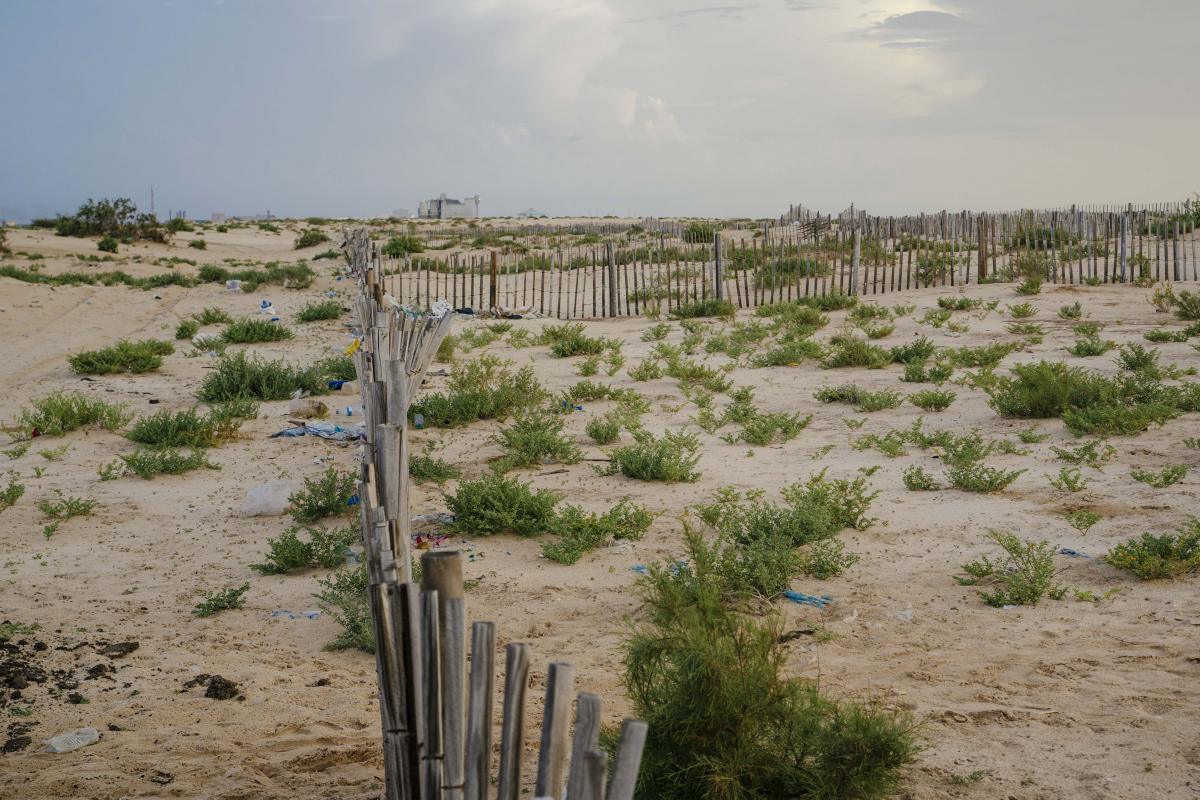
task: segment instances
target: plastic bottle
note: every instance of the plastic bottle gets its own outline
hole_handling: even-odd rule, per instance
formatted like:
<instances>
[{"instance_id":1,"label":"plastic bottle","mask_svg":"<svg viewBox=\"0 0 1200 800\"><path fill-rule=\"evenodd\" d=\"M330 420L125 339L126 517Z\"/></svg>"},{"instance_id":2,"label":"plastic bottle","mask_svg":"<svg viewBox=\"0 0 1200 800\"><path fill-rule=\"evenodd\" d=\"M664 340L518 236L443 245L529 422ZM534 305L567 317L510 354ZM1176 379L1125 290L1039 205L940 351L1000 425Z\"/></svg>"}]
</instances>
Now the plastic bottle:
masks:
<instances>
[{"instance_id":1,"label":"plastic bottle","mask_svg":"<svg viewBox=\"0 0 1200 800\"><path fill-rule=\"evenodd\" d=\"M413 422L415 429L423 429L425 422L423 415L419 413L414 415Z\"/></svg>"}]
</instances>

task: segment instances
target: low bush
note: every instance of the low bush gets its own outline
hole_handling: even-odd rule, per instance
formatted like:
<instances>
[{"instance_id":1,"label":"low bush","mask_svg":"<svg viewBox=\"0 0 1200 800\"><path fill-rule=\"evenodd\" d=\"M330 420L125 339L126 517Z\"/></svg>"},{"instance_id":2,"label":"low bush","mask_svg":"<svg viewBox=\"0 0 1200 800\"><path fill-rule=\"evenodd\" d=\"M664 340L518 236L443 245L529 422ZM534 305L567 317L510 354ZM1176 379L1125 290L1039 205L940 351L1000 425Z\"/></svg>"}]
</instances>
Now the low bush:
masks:
<instances>
[{"instance_id":1,"label":"low bush","mask_svg":"<svg viewBox=\"0 0 1200 800\"><path fill-rule=\"evenodd\" d=\"M621 427L621 423L618 416L610 412L601 416L594 417L587 422L585 428L587 435L600 445L611 444L619 438Z\"/></svg>"},{"instance_id":2,"label":"low bush","mask_svg":"<svg viewBox=\"0 0 1200 800\"><path fill-rule=\"evenodd\" d=\"M390 238L381 249L383 255L394 258L398 258L408 254L419 253L424 251L424 247L416 236L402 235Z\"/></svg>"},{"instance_id":3,"label":"low bush","mask_svg":"<svg viewBox=\"0 0 1200 800\"><path fill-rule=\"evenodd\" d=\"M500 430L496 440L505 450L505 455L492 465L495 470L502 473L514 469L539 466L545 463L575 464L582 460L582 450L563 435L564 415L541 411L520 414L512 424Z\"/></svg>"},{"instance_id":4,"label":"low bush","mask_svg":"<svg viewBox=\"0 0 1200 800\"><path fill-rule=\"evenodd\" d=\"M344 472L331 465L318 478L304 478L304 487L289 497L289 515L298 523L311 523L326 517L348 515L356 510L350 503L351 499L355 494L355 475L351 472Z\"/></svg>"},{"instance_id":5,"label":"low bush","mask_svg":"<svg viewBox=\"0 0 1200 800\"><path fill-rule=\"evenodd\" d=\"M242 318L232 322L223 330L221 337L225 342L244 344L282 341L294 338L291 330L284 326L263 318Z\"/></svg>"},{"instance_id":6,"label":"low bush","mask_svg":"<svg viewBox=\"0 0 1200 800\"><path fill-rule=\"evenodd\" d=\"M994 562L987 557L962 565L967 577L956 578L961 585L977 585L981 580L996 585L995 591L979 593L981 597L989 606L998 607L1009 605L1037 605L1043 598L1062 599L1067 588L1054 582L1056 572L1053 559L1055 548L1046 541L1036 542L1023 542L1013 535L993 530L988 537L1004 550L1005 558Z\"/></svg>"},{"instance_id":7,"label":"low bush","mask_svg":"<svg viewBox=\"0 0 1200 800\"><path fill-rule=\"evenodd\" d=\"M219 468L209 462L207 456L202 450L196 449L186 453L173 449L158 448L146 450L141 448L130 454L117 456L127 470L146 480L150 480L161 474L176 475L202 467L212 469Z\"/></svg>"},{"instance_id":8,"label":"low bush","mask_svg":"<svg viewBox=\"0 0 1200 800\"><path fill-rule=\"evenodd\" d=\"M890 388L874 392L867 391L854 384L845 384L837 387L824 387L814 392L814 398L821 402L828 403L836 402L856 405L858 411L871 412L895 408L901 404L903 399L899 393Z\"/></svg>"},{"instance_id":9,"label":"low bush","mask_svg":"<svg viewBox=\"0 0 1200 800\"><path fill-rule=\"evenodd\" d=\"M530 365L514 371L511 363L489 355L483 355L457 367L448 382L445 393L428 393L410 406L410 418L422 413L427 427L461 427L477 420L503 419L516 412L532 408L543 402L549 395L538 383Z\"/></svg>"},{"instance_id":10,"label":"low bush","mask_svg":"<svg viewBox=\"0 0 1200 800\"><path fill-rule=\"evenodd\" d=\"M808 426L812 419L812 415L803 416L799 413L789 414L783 412L769 413L756 413L743 422L737 439L751 445L763 446L790 441Z\"/></svg>"},{"instance_id":11,"label":"low bush","mask_svg":"<svg viewBox=\"0 0 1200 800\"><path fill-rule=\"evenodd\" d=\"M9 470L7 474L7 483L0 492L0 513L13 506L25 492L25 486L18 482L19 475L15 471Z\"/></svg>"},{"instance_id":12,"label":"low bush","mask_svg":"<svg viewBox=\"0 0 1200 800\"><path fill-rule=\"evenodd\" d=\"M242 292L252 292L264 285L279 285L285 288L304 289L311 285L316 276L310 265L304 262L294 263L268 262L262 269L250 268L233 270L210 264L201 265L197 273L197 279L204 283L214 282L223 283L232 280L240 280Z\"/></svg>"},{"instance_id":13,"label":"low bush","mask_svg":"<svg viewBox=\"0 0 1200 800\"><path fill-rule=\"evenodd\" d=\"M1154 488L1165 488L1181 481L1188 473L1188 467L1183 464L1169 465L1158 471L1148 470L1133 467L1130 472L1131 478Z\"/></svg>"},{"instance_id":14,"label":"low bush","mask_svg":"<svg viewBox=\"0 0 1200 800\"><path fill-rule=\"evenodd\" d=\"M1116 454L1116 449L1102 440L1098 439L1076 446L1052 446L1051 449L1058 459L1077 465L1085 465L1098 470Z\"/></svg>"},{"instance_id":15,"label":"low bush","mask_svg":"<svg viewBox=\"0 0 1200 800\"><path fill-rule=\"evenodd\" d=\"M243 608L245 603L245 595L250 589L250 583L245 583L240 587L215 591L205 595L201 602L193 608L192 614L198 617L208 617L225 610L238 609Z\"/></svg>"},{"instance_id":16,"label":"low bush","mask_svg":"<svg viewBox=\"0 0 1200 800\"><path fill-rule=\"evenodd\" d=\"M68 519L77 516L90 516L97 505L97 500L64 496L61 491L56 490L57 500L44 499L38 503L38 509L46 516L52 519L59 520Z\"/></svg>"},{"instance_id":17,"label":"low bush","mask_svg":"<svg viewBox=\"0 0 1200 800\"><path fill-rule=\"evenodd\" d=\"M914 405L926 411L939 412L946 410L956 399L956 394L948 390L925 390L908 395L908 401Z\"/></svg>"},{"instance_id":18,"label":"low bush","mask_svg":"<svg viewBox=\"0 0 1200 800\"><path fill-rule=\"evenodd\" d=\"M432 482L441 485L449 480L459 478L462 471L457 467L428 453L411 455L409 459L408 470L410 478L418 485L427 482Z\"/></svg>"},{"instance_id":19,"label":"low bush","mask_svg":"<svg viewBox=\"0 0 1200 800\"><path fill-rule=\"evenodd\" d=\"M736 306L730 301L710 298L692 303L677 306L669 312L669 316L674 319L685 319L710 317L731 318L735 316Z\"/></svg>"},{"instance_id":20,"label":"low bush","mask_svg":"<svg viewBox=\"0 0 1200 800\"><path fill-rule=\"evenodd\" d=\"M116 238L106 235L99 239L97 245L98 251L115 254L119 251L119 242Z\"/></svg>"},{"instance_id":21,"label":"low bush","mask_svg":"<svg viewBox=\"0 0 1200 800\"><path fill-rule=\"evenodd\" d=\"M655 517L653 513L639 506L622 501L604 514L589 513L577 506L571 505L564 506L550 526L550 531L561 537L555 541L542 544L542 555L549 559L565 565L574 564L586 553L614 540L636 540L641 538Z\"/></svg>"},{"instance_id":22,"label":"low bush","mask_svg":"<svg viewBox=\"0 0 1200 800\"><path fill-rule=\"evenodd\" d=\"M193 239L188 242L188 247L192 249L207 250L207 241L203 239Z\"/></svg>"},{"instance_id":23,"label":"low bush","mask_svg":"<svg viewBox=\"0 0 1200 800\"><path fill-rule=\"evenodd\" d=\"M509 532L524 536L534 535L549 530L554 522L554 509L559 497L547 490L533 490L530 484L507 478L497 473L489 473L475 480L465 480L460 482L455 493L445 498L449 511L455 515L454 529L466 535L489 535Z\"/></svg>"},{"instance_id":24,"label":"low bush","mask_svg":"<svg viewBox=\"0 0 1200 800\"><path fill-rule=\"evenodd\" d=\"M100 350L82 352L69 357L70 369L77 374L97 375L128 372L135 373L142 373L156 369L162 365L163 357L174 353L174 347L170 342L149 339L140 341L121 340L115 344Z\"/></svg>"},{"instance_id":25,"label":"low bush","mask_svg":"<svg viewBox=\"0 0 1200 800\"><path fill-rule=\"evenodd\" d=\"M204 326L208 325L230 323L232 319L229 314L221 309L206 307L199 313L192 316L200 325Z\"/></svg>"},{"instance_id":26,"label":"low bush","mask_svg":"<svg viewBox=\"0 0 1200 800\"><path fill-rule=\"evenodd\" d=\"M891 363L892 359L889 351L852 336L842 334L831 339L829 348L820 363L821 367L826 369L850 367L864 367L874 369L880 369Z\"/></svg>"},{"instance_id":27,"label":"low bush","mask_svg":"<svg viewBox=\"0 0 1200 800\"><path fill-rule=\"evenodd\" d=\"M186 411L176 412L165 410L137 420L126 434L127 438L137 443L154 447L172 447L203 448L215 446L219 440L231 438L240 425L240 419L225 413L199 414L195 408Z\"/></svg>"},{"instance_id":28,"label":"low bush","mask_svg":"<svg viewBox=\"0 0 1200 800\"><path fill-rule=\"evenodd\" d=\"M1107 553L1104 558L1108 564L1132 572L1141 579L1146 580L1176 577L1197 570L1200 566L1200 519L1193 517L1174 533L1155 534L1145 533L1120 544Z\"/></svg>"},{"instance_id":29,"label":"low bush","mask_svg":"<svg viewBox=\"0 0 1200 800\"><path fill-rule=\"evenodd\" d=\"M194 320L182 320L177 327L174 335L176 340L189 340L196 336L199 332L200 326L198 322Z\"/></svg>"},{"instance_id":30,"label":"low bush","mask_svg":"<svg viewBox=\"0 0 1200 800\"><path fill-rule=\"evenodd\" d=\"M913 491L929 491L936 490L940 488L935 479L919 465L912 465L905 470L902 476L903 483L908 490Z\"/></svg>"},{"instance_id":31,"label":"low bush","mask_svg":"<svg viewBox=\"0 0 1200 800\"><path fill-rule=\"evenodd\" d=\"M58 391L44 397L18 412L15 431L20 438L27 439L36 436L59 436L76 429L95 426L110 431L117 430L129 421L130 415L123 404L110 403L78 392L69 393Z\"/></svg>"},{"instance_id":32,"label":"low bush","mask_svg":"<svg viewBox=\"0 0 1200 800\"><path fill-rule=\"evenodd\" d=\"M633 431L635 443L617 448L611 453L611 462L606 474L621 474L636 480L674 482L694 482L701 476L697 469L699 442L695 434L680 431L676 432L666 431L660 439L645 431Z\"/></svg>"},{"instance_id":33,"label":"low bush","mask_svg":"<svg viewBox=\"0 0 1200 800\"><path fill-rule=\"evenodd\" d=\"M295 240L294 247L295 250L305 249L319 245L330 241L330 237L320 230L313 228L303 230Z\"/></svg>"},{"instance_id":34,"label":"low bush","mask_svg":"<svg viewBox=\"0 0 1200 800\"><path fill-rule=\"evenodd\" d=\"M799 556L798 567L803 574L822 580L841 575L847 569L859 561L858 556L845 550L845 544L838 539L832 538L817 541L802 548Z\"/></svg>"},{"instance_id":35,"label":"low bush","mask_svg":"<svg viewBox=\"0 0 1200 800\"><path fill-rule=\"evenodd\" d=\"M355 527L348 527L329 529L321 527L292 527L275 539L268 538L268 550L263 563L251 564L250 568L263 575L284 574L308 568L334 568L343 565L349 546L360 540L360 533ZM302 531L308 536L307 542L297 535Z\"/></svg>"},{"instance_id":36,"label":"low bush","mask_svg":"<svg viewBox=\"0 0 1200 800\"><path fill-rule=\"evenodd\" d=\"M198 393L199 400L212 403L249 398L266 401L287 400L299 389L314 395L329 393L328 381L332 379L351 380L355 378L352 362L348 371L345 364L349 359L328 359L307 368L301 368L278 361L269 361L239 352L232 355L223 356L217 361L216 368L205 377Z\"/></svg>"},{"instance_id":37,"label":"low bush","mask_svg":"<svg viewBox=\"0 0 1200 800\"><path fill-rule=\"evenodd\" d=\"M563 358L581 355L600 355L606 347L606 341L602 338L587 337L583 323L568 323L549 325L544 328L538 340L540 344L548 345L552 356L558 358Z\"/></svg>"},{"instance_id":38,"label":"low bush","mask_svg":"<svg viewBox=\"0 0 1200 800\"><path fill-rule=\"evenodd\" d=\"M1110 340L1103 340L1096 336L1084 336L1076 339L1075 343L1071 347L1067 348L1069 352L1078 357L1092 357L1101 355L1116 347L1116 343Z\"/></svg>"},{"instance_id":39,"label":"low bush","mask_svg":"<svg viewBox=\"0 0 1200 800\"><path fill-rule=\"evenodd\" d=\"M334 320L340 317L342 313L341 303L333 299L325 301L305 304L297 314L297 321L301 323L330 320Z\"/></svg>"},{"instance_id":40,"label":"low bush","mask_svg":"<svg viewBox=\"0 0 1200 800\"><path fill-rule=\"evenodd\" d=\"M345 567L320 580L317 598L319 607L341 625L342 631L327 647L332 650L353 648L373 653L375 648L374 630L369 595L369 580L365 563L354 567Z\"/></svg>"},{"instance_id":41,"label":"low bush","mask_svg":"<svg viewBox=\"0 0 1200 800\"><path fill-rule=\"evenodd\" d=\"M1077 301L1071 304L1061 306L1058 310L1058 315L1060 318L1070 320L1082 318L1083 312L1081 304Z\"/></svg>"},{"instance_id":42,"label":"low bush","mask_svg":"<svg viewBox=\"0 0 1200 800\"><path fill-rule=\"evenodd\" d=\"M946 472L947 478L952 486L961 490L984 493L998 492L1005 489L1027 470L1002 470L990 467L976 461L950 465Z\"/></svg>"},{"instance_id":43,"label":"low bush","mask_svg":"<svg viewBox=\"0 0 1200 800\"><path fill-rule=\"evenodd\" d=\"M814 340L802 338L781 342L770 348L753 356L750 361L750 367L759 368L781 366L795 366L807 360L821 359L825 357L825 348Z\"/></svg>"}]
</instances>

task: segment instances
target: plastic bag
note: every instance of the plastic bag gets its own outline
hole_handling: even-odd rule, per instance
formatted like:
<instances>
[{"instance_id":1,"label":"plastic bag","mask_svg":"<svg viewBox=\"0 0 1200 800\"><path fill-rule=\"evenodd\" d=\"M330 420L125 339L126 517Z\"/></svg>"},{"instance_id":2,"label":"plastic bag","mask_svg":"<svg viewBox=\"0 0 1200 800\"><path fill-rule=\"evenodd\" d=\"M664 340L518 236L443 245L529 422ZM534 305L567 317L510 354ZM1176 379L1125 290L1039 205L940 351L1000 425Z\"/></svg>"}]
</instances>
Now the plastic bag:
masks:
<instances>
[{"instance_id":1,"label":"plastic bag","mask_svg":"<svg viewBox=\"0 0 1200 800\"><path fill-rule=\"evenodd\" d=\"M241 509L242 514L248 516L276 516L285 513L289 505L289 497L300 489L299 485L294 482L285 480L276 480L263 483L255 487L248 492Z\"/></svg>"},{"instance_id":2,"label":"plastic bag","mask_svg":"<svg viewBox=\"0 0 1200 800\"><path fill-rule=\"evenodd\" d=\"M54 753L67 753L99 741L100 735L97 729L88 727L74 730L57 735L47 740L45 752Z\"/></svg>"}]
</instances>

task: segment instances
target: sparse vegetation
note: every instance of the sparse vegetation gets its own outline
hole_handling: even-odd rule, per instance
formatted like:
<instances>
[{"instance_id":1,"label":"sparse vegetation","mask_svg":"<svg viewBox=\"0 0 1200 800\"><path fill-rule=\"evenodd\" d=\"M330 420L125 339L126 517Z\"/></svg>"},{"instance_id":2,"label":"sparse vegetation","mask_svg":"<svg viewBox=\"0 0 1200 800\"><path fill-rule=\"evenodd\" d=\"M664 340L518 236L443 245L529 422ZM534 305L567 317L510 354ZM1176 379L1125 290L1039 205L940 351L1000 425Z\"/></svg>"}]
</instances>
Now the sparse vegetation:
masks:
<instances>
[{"instance_id":1,"label":"sparse vegetation","mask_svg":"<svg viewBox=\"0 0 1200 800\"><path fill-rule=\"evenodd\" d=\"M614 540L639 540L653 521L655 515L642 507L622 501L604 514L589 513L577 506L571 505L564 506L550 525L551 532L560 536L557 540L542 544L542 554L549 559L565 565L574 564L586 553Z\"/></svg>"},{"instance_id":2,"label":"sparse vegetation","mask_svg":"<svg viewBox=\"0 0 1200 800\"><path fill-rule=\"evenodd\" d=\"M474 480L465 480L460 482L455 493L445 497L448 508L455 516L454 529L466 535L488 535L504 533L514 533L525 537L548 531L554 522L554 510L559 498L551 491L531 489L532 484L522 483L493 472Z\"/></svg>"},{"instance_id":3,"label":"sparse vegetation","mask_svg":"<svg viewBox=\"0 0 1200 800\"><path fill-rule=\"evenodd\" d=\"M445 393L427 393L410 406L410 419L417 414L423 414L426 427L460 427L481 419L503 419L517 412L535 407L547 399L548 394L538 383L530 365L514 371L511 363L486 354L458 366L449 380Z\"/></svg>"},{"instance_id":4,"label":"sparse vegetation","mask_svg":"<svg viewBox=\"0 0 1200 800\"><path fill-rule=\"evenodd\" d=\"M948 390L924 390L907 396L908 401L914 405L926 411L938 412L946 410L956 399L956 394Z\"/></svg>"},{"instance_id":5,"label":"sparse vegetation","mask_svg":"<svg viewBox=\"0 0 1200 800\"><path fill-rule=\"evenodd\" d=\"M338 319L342 312L341 304L337 301L332 299L327 301L306 303L297 314L297 322L304 323Z\"/></svg>"},{"instance_id":6,"label":"sparse vegetation","mask_svg":"<svg viewBox=\"0 0 1200 800\"><path fill-rule=\"evenodd\" d=\"M193 608L192 614L198 617L209 617L225 610L238 609L243 608L245 603L245 595L250 589L250 583L245 583L239 587L215 591L204 595L203 600Z\"/></svg>"},{"instance_id":7,"label":"sparse vegetation","mask_svg":"<svg viewBox=\"0 0 1200 800\"><path fill-rule=\"evenodd\" d=\"M611 455L611 463L607 474L621 474L638 480L676 482L695 482L701 475L697 469L699 442L694 434L681 431L666 431L661 438L654 437L651 433L639 430L633 432L635 443L614 449Z\"/></svg>"},{"instance_id":8,"label":"sparse vegetation","mask_svg":"<svg viewBox=\"0 0 1200 800\"><path fill-rule=\"evenodd\" d=\"M26 439L36 436L58 436L85 427L97 427L110 431L118 429L128 421L130 416L124 405L111 403L79 393L55 392L36 401L19 412L14 429L21 438Z\"/></svg>"},{"instance_id":9,"label":"sparse vegetation","mask_svg":"<svg viewBox=\"0 0 1200 800\"><path fill-rule=\"evenodd\" d=\"M251 564L250 568L263 575L284 574L310 568L334 568L344 564L348 547L360 540L360 533L355 527L329 528L296 526L288 529L277 538L268 538L268 550L263 563ZM299 537L300 532L307 534L307 541Z\"/></svg>"},{"instance_id":10,"label":"sparse vegetation","mask_svg":"<svg viewBox=\"0 0 1200 800\"><path fill-rule=\"evenodd\" d=\"M349 502L355 494L355 475L350 472L344 472L333 466L329 466L318 478L305 478L303 488L289 497L289 514L298 523L311 523L326 517L348 515L354 512L354 508Z\"/></svg>"},{"instance_id":11,"label":"sparse vegetation","mask_svg":"<svg viewBox=\"0 0 1200 800\"><path fill-rule=\"evenodd\" d=\"M284 326L263 318L242 318L229 323L221 334L223 340L230 343L245 344L284 341L293 338L293 334L291 330Z\"/></svg>"},{"instance_id":12,"label":"sparse vegetation","mask_svg":"<svg viewBox=\"0 0 1200 800\"><path fill-rule=\"evenodd\" d=\"M989 606L998 607L1009 605L1037 605L1043 598L1060 599L1065 595L1067 588L1055 583L1054 548L1047 541L1035 542L1023 542L1011 534L992 530L988 537L1003 549L1005 557L994 562L986 556L978 560L962 565L967 577L956 578L961 585L976 585L982 581L995 585L996 589L990 592L979 592L982 598Z\"/></svg>"},{"instance_id":13,"label":"sparse vegetation","mask_svg":"<svg viewBox=\"0 0 1200 800\"><path fill-rule=\"evenodd\" d=\"M128 372L135 373L142 373L156 369L162 365L163 357L174 353L174 346L169 342L149 339L135 342L123 340L109 347L94 351L85 351L74 355L69 358L70 369L77 374L99 375Z\"/></svg>"},{"instance_id":14,"label":"sparse vegetation","mask_svg":"<svg viewBox=\"0 0 1200 800\"><path fill-rule=\"evenodd\" d=\"M196 449L186 453L173 449L156 448L152 449L139 449L130 454L117 456L127 470L146 480L150 480L162 474L175 475L203 467L214 469L218 468L209 462L206 454L202 450Z\"/></svg>"},{"instance_id":15,"label":"sparse vegetation","mask_svg":"<svg viewBox=\"0 0 1200 800\"><path fill-rule=\"evenodd\" d=\"M1181 481L1188 474L1188 468L1185 464L1166 465L1160 471L1141 469L1136 467L1131 469L1130 477L1153 488L1165 488Z\"/></svg>"},{"instance_id":16,"label":"sparse vegetation","mask_svg":"<svg viewBox=\"0 0 1200 800\"><path fill-rule=\"evenodd\" d=\"M1200 566L1200 520L1194 517L1173 533L1156 534L1146 533L1118 545L1105 555L1105 561L1111 565L1132 572L1140 579L1149 580L1175 577L1197 570Z\"/></svg>"}]
</instances>

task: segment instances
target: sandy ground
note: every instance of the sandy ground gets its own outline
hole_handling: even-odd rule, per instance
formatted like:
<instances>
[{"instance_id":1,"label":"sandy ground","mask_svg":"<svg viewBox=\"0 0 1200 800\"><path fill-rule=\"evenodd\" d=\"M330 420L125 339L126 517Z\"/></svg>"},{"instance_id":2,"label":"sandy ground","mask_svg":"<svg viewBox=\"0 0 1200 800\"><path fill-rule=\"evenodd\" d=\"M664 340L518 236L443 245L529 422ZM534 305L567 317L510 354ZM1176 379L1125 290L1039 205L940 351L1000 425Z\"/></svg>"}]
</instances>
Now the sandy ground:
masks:
<instances>
[{"instance_id":1,"label":"sandy ground","mask_svg":"<svg viewBox=\"0 0 1200 800\"><path fill-rule=\"evenodd\" d=\"M532 726L549 660L569 660L577 666L577 687L603 695L606 720L618 721L628 710L620 685L621 645L636 609L633 565L680 555L680 511L724 485L777 491L826 467L839 477L876 464L876 527L841 534L860 562L835 580L798 579L793 588L837 598L826 611L783 603L786 628L824 627L830 640L801 637L788 644L791 672L817 678L832 695L877 698L921 718L925 749L899 796L910 798L1192 798L1200 794L1200 603L1194 578L1143 584L1096 558L1131 534L1171 529L1197 510L1200 456L1180 441L1200 434L1195 413L1137 437L1113 440L1119 455L1101 472L1089 469L1087 499L1105 518L1084 536L1062 521L1061 509L1080 500L1049 488L1045 476L1059 471L1049 447L1073 440L1057 419L1039 425L1052 436L1023 456L995 456L992 465L1029 469L1002 495L905 491L900 473L916 462L940 476L937 460L917 450L895 459L849 447L850 437L909 426L922 412L910 405L870 415L812 401L812 390L831 382L910 391L897 369L825 371L806 366L732 372L737 385L751 385L762 410L814 413L810 427L788 444L750 449L701 432L703 478L691 485L658 485L596 475L588 463L528 472L525 477L591 509L603 510L624 496L663 512L643 541L596 550L571 567L544 561L537 541L498 536L454 542L471 553L469 614L498 622L498 644L526 640L533 650ZM329 463L351 466L356 450L313 438L267 439L287 424L286 403L267 403L238 439L211 452L219 470L101 482L95 468L134 446L118 434L92 430L36 442L24 456L4 462L27 488L24 497L0 516L0 617L38 627L21 649L53 678L6 701L4 738L27 734L32 745L0 756L0 798L375 798L381 778L374 661L362 652L324 650L338 628L330 618L273 617L271 612L313 610L320 571L264 578L248 568L290 521L285 517L247 518L237 513L248 488L270 478L314 476ZM59 388L124 402L139 414L190 407L212 358L173 354L156 373L83 379L68 371L66 355L124 338L170 338L178 321L208 305L246 316L267 296L289 324L304 301L347 288L322 260L318 282L308 290L230 293L215 285L145 291L120 287L45 287L0 278L0 418L9 421L29 401ZM964 561L995 552L984 536L994 527L1092 555L1059 558L1064 583L1116 597L1096 605L1069 599L1013 610L991 609L950 577ZM1043 344L1005 358L1005 365L1049 356L1113 372L1112 355L1082 360L1063 352L1074 336L1055 310L1076 299L1115 341L1140 341L1143 330L1168 321L1147 303L1148 290L1128 288L1049 289L1031 300L1048 332ZM140 247L143 263L87 265L151 275L153 257L295 259L290 236L241 230L208 235L209 251ZM899 344L921 331L940 345L982 344L1002 337L1007 316L957 314L972 330L958 335L916 322L947 288L882 299L918 305L882 344ZM1012 437L1028 424L996 418L979 391L957 387L958 400L947 412L926 415L926 427ZM416 432L414 444L432 443L473 477L498 453L492 423L461 430ZM303 363L339 351L350 339L341 321L298 325L292 342L253 346L254 353ZM653 400L650 430L689 426L696 411L670 378L638 385L622 373L601 383L633 387ZM560 391L578 380L575 360L551 360L545 348L514 350L499 341L485 351L532 365L547 388ZM78 268L67 254L96 252L89 243L22 231L9 235L10 248L47 254L47 272ZM98 500L94 516L69 520L49 539L36 503L57 491ZM201 593L250 582L245 608L200 620L189 613ZM630 366L651 350L639 337L648 321L588 322L591 334L621 338ZM1130 479L1129 467L1187 463L1193 470L1183 482L1160 491ZM67 755L38 752L44 738L83 725L102 730L100 742ZM214 700L183 684L201 673L219 674L239 684L242 699ZM610 406L601 401L572 416L567 426L592 458L603 455L582 432L587 419ZM443 510L440 492L428 485L413 490L413 514ZM1189 344L1163 344L1164 362L1200 367L1200 356ZM968 288L967 295L1019 303L1010 286ZM105 645L135 641L140 646L124 656L102 655ZM49 462L38 451L68 444L62 459ZM860 430L849 430L843 418L866 419ZM840 329L841 312L819 338ZM544 321L516 322L537 331Z\"/></svg>"}]
</instances>

